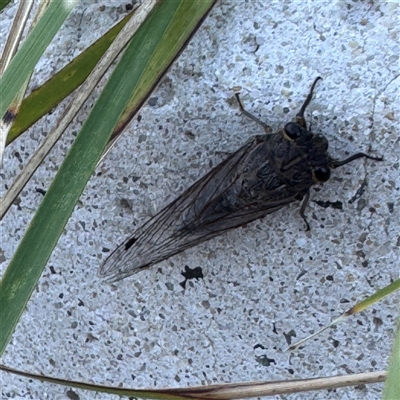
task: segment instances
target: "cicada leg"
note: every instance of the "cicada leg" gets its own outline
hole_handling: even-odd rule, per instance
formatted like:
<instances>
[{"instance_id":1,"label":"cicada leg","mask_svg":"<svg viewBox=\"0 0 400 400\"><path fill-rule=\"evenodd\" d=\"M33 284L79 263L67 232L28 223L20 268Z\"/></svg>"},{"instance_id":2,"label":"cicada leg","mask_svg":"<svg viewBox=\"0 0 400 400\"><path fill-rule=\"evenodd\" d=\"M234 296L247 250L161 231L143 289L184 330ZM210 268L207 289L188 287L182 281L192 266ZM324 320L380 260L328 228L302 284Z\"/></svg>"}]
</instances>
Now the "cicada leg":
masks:
<instances>
[{"instance_id":1,"label":"cicada leg","mask_svg":"<svg viewBox=\"0 0 400 400\"><path fill-rule=\"evenodd\" d=\"M240 99L239 93L235 93L235 96L238 102L240 108L243 114L247 116L249 118L261 125L263 127L267 134L271 133L272 131L271 127L266 124L263 122L258 118L246 110L243 105Z\"/></svg>"},{"instance_id":2,"label":"cicada leg","mask_svg":"<svg viewBox=\"0 0 400 400\"><path fill-rule=\"evenodd\" d=\"M310 196L310 194L309 190L308 190L303 198L300 210L300 215L303 220L304 220L306 227L306 229L304 230L308 231L310 230L310 226L308 222L307 218L305 214L305 210L308 204Z\"/></svg>"}]
</instances>

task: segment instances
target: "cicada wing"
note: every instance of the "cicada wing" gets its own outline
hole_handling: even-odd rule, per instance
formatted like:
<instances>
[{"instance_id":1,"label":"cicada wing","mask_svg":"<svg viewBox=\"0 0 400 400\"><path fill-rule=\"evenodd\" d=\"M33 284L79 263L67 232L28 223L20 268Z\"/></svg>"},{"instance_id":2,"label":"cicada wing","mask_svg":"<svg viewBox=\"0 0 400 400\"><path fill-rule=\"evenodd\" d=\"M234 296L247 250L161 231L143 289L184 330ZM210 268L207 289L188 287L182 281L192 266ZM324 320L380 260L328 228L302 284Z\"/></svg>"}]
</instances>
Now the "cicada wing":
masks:
<instances>
[{"instance_id":1,"label":"cicada wing","mask_svg":"<svg viewBox=\"0 0 400 400\"><path fill-rule=\"evenodd\" d=\"M261 144L254 140L245 145L196 182L180 196L157 214L141 227L109 256L101 267L99 272L101 276L107 276L111 282L122 279L184 250L214 237L226 231L262 217L295 200L295 193L289 192L287 187L282 184L269 165L264 154L268 152L267 144ZM266 176L260 181L260 171L264 171Z\"/></svg>"},{"instance_id":2,"label":"cicada wing","mask_svg":"<svg viewBox=\"0 0 400 400\"><path fill-rule=\"evenodd\" d=\"M242 161L252 144L248 143L242 147L196 182L174 201L168 205L143 225L137 231L114 250L101 266L99 270L99 275L108 277L110 281L115 281L134 274L147 267L199 243L199 237L194 232L197 228L196 221L205 205L219 196L230 186L236 182L241 173L240 166ZM210 238L219 234L215 232ZM205 236L204 240L209 239Z\"/></svg>"}]
</instances>

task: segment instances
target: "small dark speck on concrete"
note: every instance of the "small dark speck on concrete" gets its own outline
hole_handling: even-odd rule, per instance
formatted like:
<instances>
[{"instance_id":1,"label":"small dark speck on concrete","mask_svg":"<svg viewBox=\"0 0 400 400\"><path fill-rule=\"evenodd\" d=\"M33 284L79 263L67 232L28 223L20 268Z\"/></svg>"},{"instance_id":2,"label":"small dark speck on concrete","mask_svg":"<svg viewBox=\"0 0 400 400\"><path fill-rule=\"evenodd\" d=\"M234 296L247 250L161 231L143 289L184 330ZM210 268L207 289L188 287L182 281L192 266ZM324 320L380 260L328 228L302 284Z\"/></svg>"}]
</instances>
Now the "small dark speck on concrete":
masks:
<instances>
[{"instance_id":1,"label":"small dark speck on concrete","mask_svg":"<svg viewBox=\"0 0 400 400\"><path fill-rule=\"evenodd\" d=\"M17 151L15 151L14 155L18 160L18 161L22 163L23 161L23 160L19 152Z\"/></svg>"},{"instance_id":2,"label":"small dark speck on concrete","mask_svg":"<svg viewBox=\"0 0 400 400\"><path fill-rule=\"evenodd\" d=\"M298 280L303 276L306 274L307 274L308 271L307 271L303 269L298 275L296 278L296 280Z\"/></svg>"},{"instance_id":3,"label":"small dark speck on concrete","mask_svg":"<svg viewBox=\"0 0 400 400\"><path fill-rule=\"evenodd\" d=\"M291 330L287 333L283 332L283 334L285 338L288 345L291 345L292 341L292 337L296 337L296 334L294 330L293 329Z\"/></svg>"},{"instance_id":4,"label":"small dark speck on concrete","mask_svg":"<svg viewBox=\"0 0 400 400\"><path fill-rule=\"evenodd\" d=\"M193 138L194 140L196 136L190 131L185 131L184 133L188 138L193 140Z\"/></svg>"},{"instance_id":5,"label":"small dark speck on concrete","mask_svg":"<svg viewBox=\"0 0 400 400\"><path fill-rule=\"evenodd\" d=\"M156 106L158 99L158 97L153 97L149 99L148 102L149 106L153 106L152 107Z\"/></svg>"},{"instance_id":6,"label":"small dark speck on concrete","mask_svg":"<svg viewBox=\"0 0 400 400\"><path fill-rule=\"evenodd\" d=\"M322 201L314 200L315 203L324 208L332 207L332 208L341 210L343 209L343 205L341 201L337 201L333 202L329 201Z\"/></svg>"},{"instance_id":7,"label":"small dark speck on concrete","mask_svg":"<svg viewBox=\"0 0 400 400\"><path fill-rule=\"evenodd\" d=\"M56 272L53 266L48 267L50 268L50 272L53 274L56 274Z\"/></svg>"},{"instance_id":8,"label":"small dark speck on concrete","mask_svg":"<svg viewBox=\"0 0 400 400\"><path fill-rule=\"evenodd\" d=\"M74 400L80 400L80 396L74 391L70 389L68 391L67 389L66 395L69 399Z\"/></svg>"},{"instance_id":9,"label":"small dark speck on concrete","mask_svg":"<svg viewBox=\"0 0 400 400\"><path fill-rule=\"evenodd\" d=\"M19 197L15 199L13 203L13 205L16 205L18 210L19 210L19 211L23 209L20 206L21 202L21 198Z\"/></svg>"},{"instance_id":10,"label":"small dark speck on concrete","mask_svg":"<svg viewBox=\"0 0 400 400\"><path fill-rule=\"evenodd\" d=\"M334 348L337 348L339 346L340 342L338 340L334 339L333 338L332 343Z\"/></svg>"},{"instance_id":11,"label":"small dark speck on concrete","mask_svg":"<svg viewBox=\"0 0 400 400\"><path fill-rule=\"evenodd\" d=\"M367 181L364 181L359 188L354 196L349 200L349 204L351 204L353 203L361 197L365 191L365 190L367 186Z\"/></svg>"},{"instance_id":12,"label":"small dark speck on concrete","mask_svg":"<svg viewBox=\"0 0 400 400\"><path fill-rule=\"evenodd\" d=\"M40 188L35 188L35 191L38 193L42 194L43 196L47 193L46 192L44 189Z\"/></svg>"},{"instance_id":13,"label":"small dark speck on concrete","mask_svg":"<svg viewBox=\"0 0 400 400\"><path fill-rule=\"evenodd\" d=\"M109 250L111 249L109 249L105 247L103 247L102 250L102 252L106 253L111 251Z\"/></svg>"},{"instance_id":14,"label":"small dark speck on concrete","mask_svg":"<svg viewBox=\"0 0 400 400\"><path fill-rule=\"evenodd\" d=\"M278 333L276 327L276 325L277 324L273 323L273 330L272 328L273 333L277 334Z\"/></svg>"},{"instance_id":15,"label":"small dark speck on concrete","mask_svg":"<svg viewBox=\"0 0 400 400\"><path fill-rule=\"evenodd\" d=\"M132 207L129 201L130 200L128 200L124 198L120 199L120 204L122 208L126 209L131 211L132 209Z\"/></svg>"},{"instance_id":16,"label":"small dark speck on concrete","mask_svg":"<svg viewBox=\"0 0 400 400\"><path fill-rule=\"evenodd\" d=\"M387 202L388 209L390 213L393 213L394 209L394 203L392 202Z\"/></svg>"},{"instance_id":17,"label":"small dark speck on concrete","mask_svg":"<svg viewBox=\"0 0 400 400\"><path fill-rule=\"evenodd\" d=\"M86 222L85 224L85 221L78 221L78 222L82 227L85 231Z\"/></svg>"},{"instance_id":18,"label":"small dark speck on concrete","mask_svg":"<svg viewBox=\"0 0 400 400\"><path fill-rule=\"evenodd\" d=\"M266 350L266 348L261 344L259 343L253 346L253 348L254 350L259 349Z\"/></svg>"},{"instance_id":19,"label":"small dark speck on concrete","mask_svg":"<svg viewBox=\"0 0 400 400\"><path fill-rule=\"evenodd\" d=\"M266 355L261 355L263 356L256 356L256 361L260 364L264 366L270 366L272 363L276 364L275 360L273 359L268 358Z\"/></svg>"},{"instance_id":20,"label":"small dark speck on concrete","mask_svg":"<svg viewBox=\"0 0 400 400\"><path fill-rule=\"evenodd\" d=\"M327 277L326 275L326 280L329 281L333 281L334 279L332 275L328 275Z\"/></svg>"},{"instance_id":21,"label":"small dark speck on concrete","mask_svg":"<svg viewBox=\"0 0 400 400\"><path fill-rule=\"evenodd\" d=\"M78 297L79 303L78 301L78 306L84 306L84 302L80 299Z\"/></svg>"},{"instance_id":22,"label":"small dark speck on concrete","mask_svg":"<svg viewBox=\"0 0 400 400\"><path fill-rule=\"evenodd\" d=\"M99 339L91 334L92 333L88 333L86 339L85 338L85 343L90 343L96 341L100 340Z\"/></svg>"},{"instance_id":23,"label":"small dark speck on concrete","mask_svg":"<svg viewBox=\"0 0 400 400\"><path fill-rule=\"evenodd\" d=\"M131 176L132 182L134 182L134 183L138 181L140 178L140 176Z\"/></svg>"},{"instance_id":24,"label":"small dark speck on concrete","mask_svg":"<svg viewBox=\"0 0 400 400\"><path fill-rule=\"evenodd\" d=\"M139 134L138 143L142 143L146 141L147 139L147 135L143 134L141 134L140 136Z\"/></svg>"},{"instance_id":25,"label":"small dark speck on concrete","mask_svg":"<svg viewBox=\"0 0 400 400\"><path fill-rule=\"evenodd\" d=\"M365 208L366 204L366 200L364 198L360 198L357 203L357 210L359 211L361 211Z\"/></svg>"}]
</instances>

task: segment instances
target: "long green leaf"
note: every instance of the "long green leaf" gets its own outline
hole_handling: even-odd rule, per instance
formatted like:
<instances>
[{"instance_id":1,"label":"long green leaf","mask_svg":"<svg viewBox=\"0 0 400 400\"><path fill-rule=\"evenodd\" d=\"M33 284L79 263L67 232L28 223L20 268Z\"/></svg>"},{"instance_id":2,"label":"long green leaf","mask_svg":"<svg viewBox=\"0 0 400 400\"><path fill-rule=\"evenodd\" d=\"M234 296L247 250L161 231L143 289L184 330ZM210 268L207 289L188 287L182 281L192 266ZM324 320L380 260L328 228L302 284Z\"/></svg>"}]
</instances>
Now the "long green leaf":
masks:
<instances>
[{"instance_id":1,"label":"long green leaf","mask_svg":"<svg viewBox=\"0 0 400 400\"><path fill-rule=\"evenodd\" d=\"M169 66L174 60L177 55L184 44L195 31L196 26L201 20L204 17L205 13L216 0L200 2L187 0L182 1L173 18L167 28L157 48L153 54L150 62L154 70L149 69L144 72L135 88L132 97L122 115L112 135L113 139L119 135L123 130L143 103L148 94L147 88L156 84L160 76Z\"/></svg>"},{"instance_id":2,"label":"long green leaf","mask_svg":"<svg viewBox=\"0 0 400 400\"><path fill-rule=\"evenodd\" d=\"M161 2L137 32L124 54L65 159L18 248L0 284L0 319L2 326L0 333L0 355L2 354L16 324L49 258L80 195L92 173L113 130L122 112L125 108L136 86L147 69L155 69L150 60L169 25L182 6L192 5L187 10L187 21L194 19L200 20L213 4L214 0L175 0Z\"/></svg>"},{"instance_id":3,"label":"long green leaf","mask_svg":"<svg viewBox=\"0 0 400 400\"><path fill-rule=\"evenodd\" d=\"M400 399L400 316L398 319L397 329L395 333L395 337L393 345L392 353L390 358L388 374L387 379L385 385L383 399L386 400Z\"/></svg>"},{"instance_id":4,"label":"long green leaf","mask_svg":"<svg viewBox=\"0 0 400 400\"><path fill-rule=\"evenodd\" d=\"M0 12L12 1L10 0L0 0Z\"/></svg>"},{"instance_id":5,"label":"long green leaf","mask_svg":"<svg viewBox=\"0 0 400 400\"><path fill-rule=\"evenodd\" d=\"M134 14L129 14L99 39L41 86L34 91L26 98L22 101L21 106L10 131L7 138L7 145L9 144L42 117L57 105L83 83L110 45L117 35L132 16Z\"/></svg>"},{"instance_id":6,"label":"long green leaf","mask_svg":"<svg viewBox=\"0 0 400 400\"><path fill-rule=\"evenodd\" d=\"M71 11L77 0L59 0L57 1L52 1L45 12L14 57L8 67L0 78L0 91L2 99L0 103L0 117L3 117L11 103L28 77L31 73L45 50Z\"/></svg>"}]
</instances>

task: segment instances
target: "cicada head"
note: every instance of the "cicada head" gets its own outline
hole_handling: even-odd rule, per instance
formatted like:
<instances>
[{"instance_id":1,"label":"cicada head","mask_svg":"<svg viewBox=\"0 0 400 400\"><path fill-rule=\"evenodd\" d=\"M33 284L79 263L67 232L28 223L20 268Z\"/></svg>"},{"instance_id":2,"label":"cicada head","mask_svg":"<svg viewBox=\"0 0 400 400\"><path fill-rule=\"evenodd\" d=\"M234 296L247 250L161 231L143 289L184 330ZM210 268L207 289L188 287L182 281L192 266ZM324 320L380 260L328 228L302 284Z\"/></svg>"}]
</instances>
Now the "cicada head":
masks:
<instances>
[{"instance_id":1,"label":"cicada head","mask_svg":"<svg viewBox=\"0 0 400 400\"><path fill-rule=\"evenodd\" d=\"M331 168L331 159L328 153L328 141L324 136L313 134L296 122L291 122L286 124L282 132L280 149L285 150L279 153L276 167L280 170L280 176L284 175L285 180L291 185L295 186L299 185L303 185L308 187L318 182L325 182L330 178Z\"/></svg>"}]
</instances>

